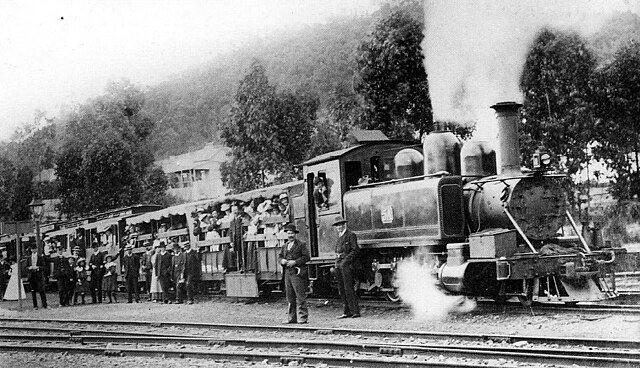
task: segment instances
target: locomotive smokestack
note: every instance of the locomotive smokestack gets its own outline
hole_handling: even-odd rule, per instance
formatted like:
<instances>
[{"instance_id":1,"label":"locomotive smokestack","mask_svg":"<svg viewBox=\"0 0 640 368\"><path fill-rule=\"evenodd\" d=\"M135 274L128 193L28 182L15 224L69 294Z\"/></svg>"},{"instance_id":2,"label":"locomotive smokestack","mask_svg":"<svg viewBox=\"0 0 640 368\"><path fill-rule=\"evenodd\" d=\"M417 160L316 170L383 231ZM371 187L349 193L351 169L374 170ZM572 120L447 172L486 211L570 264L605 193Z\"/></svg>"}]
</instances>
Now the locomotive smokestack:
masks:
<instances>
[{"instance_id":1,"label":"locomotive smokestack","mask_svg":"<svg viewBox=\"0 0 640 368\"><path fill-rule=\"evenodd\" d=\"M520 166L520 152L518 132L519 108L523 105L513 102L500 102L490 107L496 111L499 133L500 154L501 164L501 175L515 175L521 173Z\"/></svg>"}]
</instances>

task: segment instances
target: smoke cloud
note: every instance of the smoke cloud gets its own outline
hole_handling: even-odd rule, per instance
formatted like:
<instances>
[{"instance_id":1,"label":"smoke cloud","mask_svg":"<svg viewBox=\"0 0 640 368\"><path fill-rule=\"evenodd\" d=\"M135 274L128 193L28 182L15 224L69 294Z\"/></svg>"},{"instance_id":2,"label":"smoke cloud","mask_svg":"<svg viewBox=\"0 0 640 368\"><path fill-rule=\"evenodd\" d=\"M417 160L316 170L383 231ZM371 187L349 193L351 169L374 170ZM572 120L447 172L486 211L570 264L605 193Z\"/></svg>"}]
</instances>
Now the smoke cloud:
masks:
<instances>
[{"instance_id":1,"label":"smoke cloud","mask_svg":"<svg viewBox=\"0 0 640 368\"><path fill-rule=\"evenodd\" d=\"M557 29L576 31L586 35L599 29L604 19L615 11L640 13L640 2L619 0L564 1L560 0L527 0L519 1L497 0L425 0L425 38L422 45L425 55L425 65L428 75L434 118L439 121L477 121L476 138L493 140L498 136L493 111L488 107L500 101L510 101L523 102L519 86L519 80L527 53L534 38L541 28L547 26Z\"/></svg>"},{"instance_id":2,"label":"smoke cloud","mask_svg":"<svg viewBox=\"0 0 640 368\"><path fill-rule=\"evenodd\" d=\"M447 295L437 287L435 277L431 274L432 266L422 261L423 257L416 255L408 259L403 260L398 266L396 276L396 284L398 287L398 292L403 302L410 306L417 320L426 321L441 320L447 317L451 313L464 313L472 311L477 306L475 302L462 296Z\"/></svg>"}]
</instances>

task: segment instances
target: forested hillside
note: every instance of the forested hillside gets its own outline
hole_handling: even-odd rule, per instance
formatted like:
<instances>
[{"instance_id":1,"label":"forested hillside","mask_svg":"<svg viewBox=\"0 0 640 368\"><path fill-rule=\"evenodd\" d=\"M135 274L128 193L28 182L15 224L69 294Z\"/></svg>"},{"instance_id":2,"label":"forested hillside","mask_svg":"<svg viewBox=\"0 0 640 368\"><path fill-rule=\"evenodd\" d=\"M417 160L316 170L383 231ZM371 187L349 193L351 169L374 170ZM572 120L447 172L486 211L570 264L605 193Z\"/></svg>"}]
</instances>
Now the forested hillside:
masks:
<instances>
[{"instance_id":1,"label":"forested hillside","mask_svg":"<svg viewBox=\"0 0 640 368\"><path fill-rule=\"evenodd\" d=\"M197 69L184 72L172 79L151 88L147 94L146 109L157 121L155 130L150 139L157 157L181 153L219 139L219 126L222 120L227 118L231 103L239 81L248 72L251 61L258 58L265 67L268 78L277 88L313 93L324 105L333 91L345 88L350 91L354 72L354 60L358 45L369 31L371 24L376 20L372 17L340 19L327 24L312 26L274 35L246 46L230 54L220 57Z\"/></svg>"}]
</instances>

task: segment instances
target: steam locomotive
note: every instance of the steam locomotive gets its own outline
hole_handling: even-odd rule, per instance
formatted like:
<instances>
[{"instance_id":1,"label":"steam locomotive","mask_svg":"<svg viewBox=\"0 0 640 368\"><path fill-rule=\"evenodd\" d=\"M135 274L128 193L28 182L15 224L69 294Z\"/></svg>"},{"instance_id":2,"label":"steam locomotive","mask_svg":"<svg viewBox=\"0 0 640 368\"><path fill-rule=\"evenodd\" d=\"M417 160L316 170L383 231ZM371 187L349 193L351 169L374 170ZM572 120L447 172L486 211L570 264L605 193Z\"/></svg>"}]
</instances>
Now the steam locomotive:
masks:
<instances>
[{"instance_id":1,"label":"steam locomotive","mask_svg":"<svg viewBox=\"0 0 640 368\"><path fill-rule=\"evenodd\" d=\"M521 171L517 129L519 104L501 103L491 106L496 111L500 135L501 171L497 176L495 152L482 143L471 142L462 147L458 139L450 132L435 132L425 138L422 152L393 142L380 142L326 155L304 163L304 172L309 183L315 174L336 183L335 213L345 215L352 230L357 234L362 251L364 270L362 289L382 292L391 300L398 299L393 277L400 263L418 251L433 267L434 279L447 292L471 296L480 296L501 300L516 296L525 304L535 301L571 302L599 300L616 296L615 292L603 277L605 265L614 262L615 256L611 249L592 250L581 236L567 207L567 202L560 181L563 176L548 174L551 156L543 151L536 151L533 170ZM335 237L329 230L331 215L319 212L308 222L314 260L320 270L327 264L322 261L331 259ZM373 178L373 183L358 186L355 179L363 175ZM565 221L571 225L571 230L564 227Z\"/></svg>"},{"instance_id":2,"label":"steam locomotive","mask_svg":"<svg viewBox=\"0 0 640 368\"><path fill-rule=\"evenodd\" d=\"M581 236L569 211L561 182L563 175L549 174L550 156L542 150L536 153L531 170L521 171L517 129L519 103L499 103L491 107L496 111L500 135L500 170L498 174L495 150L480 142L461 143L451 132L435 132L427 136L421 147L389 139L380 132L362 131L353 133L356 143L348 148L324 154L302 163L303 180L215 199L195 202L121 218L109 217L110 223L94 228L98 229L117 224L121 230L111 232L119 235L125 227L136 227L135 252L144 252L144 242L172 237L191 242L201 253L203 283L209 290L239 297L256 297L278 287L283 274L276 257L287 236L277 230L283 223L294 222L310 248L310 292L316 295L336 294L333 272L337 234L332 227L336 215L344 216L360 241L362 270L358 287L363 292L383 295L392 300L399 300L394 276L403 261L420 254L420 260L432 268L433 279L415 282L435 282L448 293L504 300L516 296L524 303L592 301L615 297L616 293L603 276L615 257L612 249L591 249ZM286 212L265 218L258 229L246 229L242 248L231 267L223 261L231 246L227 224L222 223L209 233L200 226L200 217L215 216L207 213L223 204L238 201L248 203L284 196L289 202Z\"/></svg>"}]
</instances>

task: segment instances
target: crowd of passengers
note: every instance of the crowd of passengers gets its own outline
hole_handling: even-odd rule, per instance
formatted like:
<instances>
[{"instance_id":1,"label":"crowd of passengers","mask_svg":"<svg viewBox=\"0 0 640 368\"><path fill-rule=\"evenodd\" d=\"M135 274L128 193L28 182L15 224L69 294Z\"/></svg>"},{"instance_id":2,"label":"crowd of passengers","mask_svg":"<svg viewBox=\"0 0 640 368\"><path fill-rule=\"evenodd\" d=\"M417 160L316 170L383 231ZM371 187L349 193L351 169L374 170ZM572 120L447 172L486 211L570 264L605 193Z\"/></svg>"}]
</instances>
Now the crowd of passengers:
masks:
<instances>
[{"instance_id":1,"label":"crowd of passengers","mask_svg":"<svg viewBox=\"0 0 640 368\"><path fill-rule=\"evenodd\" d=\"M206 240L218 238L224 236L230 236L237 222L247 229L244 234L252 235L259 234L274 234L282 231L283 226L291 221L289 199L287 193L281 193L280 195L269 198L259 197L255 198L248 203L241 201L226 201L218 204L212 203L208 206L198 208L192 215L194 223L194 235L198 236L200 240ZM270 223L269 218L277 220Z\"/></svg>"},{"instance_id":2,"label":"crowd of passengers","mask_svg":"<svg viewBox=\"0 0 640 368\"><path fill-rule=\"evenodd\" d=\"M206 207L199 208L192 214L194 234L200 240L210 240L228 236L229 243L220 244L222 248L213 249L223 251L223 257L220 271L254 271L257 266L255 256L255 247L275 247L279 245L277 234L284 234L284 225L292 221L289 199L287 193L282 193L271 198L257 197L247 203L240 201L228 201L217 204L213 203ZM266 234L265 241L251 241L251 235Z\"/></svg>"},{"instance_id":3,"label":"crowd of passengers","mask_svg":"<svg viewBox=\"0 0 640 368\"><path fill-rule=\"evenodd\" d=\"M56 280L61 306L86 303L89 296L92 303L117 302L116 294L118 274L122 275L128 290L128 302L140 300L137 284L139 275L144 275L148 300L159 302L193 303L197 282L202 271L199 251L186 242L179 243L177 237L163 237L164 233L186 227L186 224L174 224L173 228L164 222L153 235L153 239L144 242L145 252L140 254L131 253L141 232L140 226L130 226L125 231L125 235L117 252L109 255L109 247L97 236L91 239L92 251L88 259L83 256L84 241L82 231L70 239L71 256L65 256L65 247L54 239L46 239L45 255L37 255L37 248L33 248L25 258L22 266L23 274L29 276L35 308L37 308L36 294L40 294L43 308L47 306L44 290L45 278L50 275ZM199 241L229 237L229 243L222 244L223 258L221 271L253 271L256 267L254 252L256 247L275 247L279 245L276 234L284 234L284 225L292 221L288 194L284 192L271 198L257 197L246 203L239 200L214 203L196 209L191 215L193 223L193 234ZM247 237L259 234L267 234L265 242L249 241ZM32 253L34 262L39 262L38 257L42 256L43 267L27 265ZM120 269L115 261L120 257ZM48 266L53 266L49 273Z\"/></svg>"},{"instance_id":4,"label":"crowd of passengers","mask_svg":"<svg viewBox=\"0 0 640 368\"><path fill-rule=\"evenodd\" d=\"M90 296L92 303L118 303L116 294L118 274L125 280L128 303L140 302L139 279L141 275L145 275L145 288L149 301L193 304L200 277L201 265L199 252L191 247L189 242L178 243L177 238L171 237L168 244L161 240L155 247L151 242L146 242L146 252L141 254L132 253L133 246L128 244L114 252L110 252L108 247L98 242L93 242L91 256L87 259L80 255L81 248L75 245L70 256L65 255L65 247L53 241L47 244L45 254L41 254L35 244L29 248L20 263L21 275L29 281L34 308L38 309L37 296L40 295L42 309L47 307L45 285L50 281L55 280L59 296L60 307L87 303ZM11 271L11 279L2 297L7 300L18 300L17 288L24 289L17 277L17 272ZM119 257L121 262L116 263Z\"/></svg>"},{"instance_id":5,"label":"crowd of passengers","mask_svg":"<svg viewBox=\"0 0 640 368\"><path fill-rule=\"evenodd\" d=\"M223 272L232 271L253 271L256 266L254 251L256 247L275 247L279 245L277 234L284 234L283 226L292 221L291 210L288 194L283 192L268 198L262 196L254 198L248 203L240 200L217 202L212 202L205 206L199 207L191 213L191 218L194 238L198 241L213 240L228 237L230 243L218 242L208 248L213 251L223 251L222 265L215 265L217 271ZM160 223L156 232L152 233L151 245L156 248L165 238L165 234L175 230L186 228L188 224L174 223L170 225L166 223ZM137 240L142 233L141 226L133 225L126 229L124 241L138 246L142 243ZM265 241L252 241L251 235L266 234Z\"/></svg>"}]
</instances>

